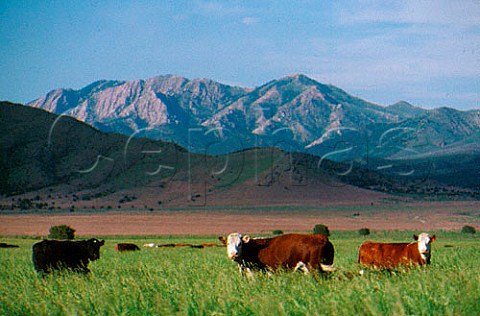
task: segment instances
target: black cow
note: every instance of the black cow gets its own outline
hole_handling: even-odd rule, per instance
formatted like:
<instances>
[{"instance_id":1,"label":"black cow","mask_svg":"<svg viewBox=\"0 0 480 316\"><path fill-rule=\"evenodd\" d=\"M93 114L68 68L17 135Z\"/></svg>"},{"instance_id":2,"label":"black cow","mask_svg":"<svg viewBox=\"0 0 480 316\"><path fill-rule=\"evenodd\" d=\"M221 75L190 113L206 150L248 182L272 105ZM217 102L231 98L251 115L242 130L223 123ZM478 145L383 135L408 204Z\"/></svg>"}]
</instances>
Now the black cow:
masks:
<instances>
[{"instance_id":1,"label":"black cow","mask_svg":"<svg viewBox=\"0 0 480 316\"><path fill-rule=\"evenodd\" d=\"M88 268L89 260L93 261L100 258L100 247L106 244L104 240L100 241L93 238L92 239L80 241L68 241L46 240L40 242L33 245L33 261L35 270L39 272L49 273L54 269L68 269L73 271L87 273L91 271Z\"/></svg>"}]
</instances>

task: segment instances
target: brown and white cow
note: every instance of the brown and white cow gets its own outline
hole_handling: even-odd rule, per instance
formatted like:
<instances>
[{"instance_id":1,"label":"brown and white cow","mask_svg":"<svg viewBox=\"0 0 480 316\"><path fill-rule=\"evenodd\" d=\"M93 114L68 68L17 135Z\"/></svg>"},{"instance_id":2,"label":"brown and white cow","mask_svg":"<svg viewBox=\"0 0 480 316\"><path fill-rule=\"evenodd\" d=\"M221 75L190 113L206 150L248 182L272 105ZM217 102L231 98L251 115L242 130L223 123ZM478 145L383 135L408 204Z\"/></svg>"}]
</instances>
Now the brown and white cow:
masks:
<instances>
[{"instance_id":1,"label":"brown and white cow","mask_svg":"<svg viewBox=\"0 0 480 316\"><path fill-rule=\"evenodd\" d=\"M384 243L367 241L362 244L359 252L358 263L365 265L371 265L376 267L391 268L401 265L419 265L430 264L431 254L431 243L435 240L436 236L435 235L431 236L427 233L422 233L419 235L414 235L414 240L417 242L407 243Z\"/></svg>"},{"instance_id":2,"label":"brown and white cow","mask_svg":"<svg viewBox=\"0 0 480 316\"><path fill-rule=\"evenodd\" d=\"M288 234L270 238L251 238L247 235L243 235L239 233L232 233L226 238L227 254L230 259L238 263L241 273L245 269L248 274L252 275L252 269L265 270L276 270L283 268L298 270L308 274L310 270L327 271L333 271L334 250L333 246L326 236L322 235L292 234Z\"/></svg>"}]
</instances>

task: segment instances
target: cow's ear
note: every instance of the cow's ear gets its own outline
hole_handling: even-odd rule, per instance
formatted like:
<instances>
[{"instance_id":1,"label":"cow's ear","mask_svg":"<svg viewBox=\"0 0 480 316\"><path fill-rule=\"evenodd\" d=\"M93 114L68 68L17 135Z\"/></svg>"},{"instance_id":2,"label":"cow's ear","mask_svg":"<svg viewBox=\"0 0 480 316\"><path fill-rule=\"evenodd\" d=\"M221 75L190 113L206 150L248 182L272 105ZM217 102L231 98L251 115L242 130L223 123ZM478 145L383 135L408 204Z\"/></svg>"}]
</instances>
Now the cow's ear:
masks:
<instances>
[{"instance_id":1,"label":"cow's ear","mask_svg":"<svg viewBox=\"0 0 480 316\"><path fill-rule=\"evenodd\" d=\"M105 244L105 240L102 240L100 243L101 246Z\"/></svg>"},{"instance_id":2,"label":"cow's ear","mask_svg":"<svg viewBox=\"0 0 480 316\"><path fill-rule=\"evenodd\" d=\"M414 234L413 237L415 241L418 241L418 236Z\"/></svg>"},{"instance_id":3,"label":"cow's ear","mask_svg":"<svg viewBox=\"0 0 480 316\"><path fill-rule=\"evenodd\" d=\"M430 240L430 242L434 242L436 238L436 235L433 235Z\"/></svg>"},{"instance_id":4,"label":"cow's ear","mask_svg":"<svg viewBox=\"0 0 480 316\"><path fill-rule=\"evenodd\" d=\"M246 235L242 237L242 241L245 243L248 243L250 241L250 237L247 235Z\"/></svg>"}]
</instances>

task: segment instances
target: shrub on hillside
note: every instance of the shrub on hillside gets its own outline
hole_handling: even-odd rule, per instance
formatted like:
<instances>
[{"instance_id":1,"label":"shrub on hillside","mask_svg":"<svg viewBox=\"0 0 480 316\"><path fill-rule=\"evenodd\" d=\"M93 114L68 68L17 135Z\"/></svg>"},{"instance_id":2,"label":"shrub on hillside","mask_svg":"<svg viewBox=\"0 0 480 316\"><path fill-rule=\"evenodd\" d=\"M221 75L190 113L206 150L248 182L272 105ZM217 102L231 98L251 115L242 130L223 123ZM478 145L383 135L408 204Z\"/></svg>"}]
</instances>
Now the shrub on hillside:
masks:
<instances>
[{"instance_id":1,"label":"shrub on hillside","mask_svg":"<svg viewBox=\"0 0 480 316\"><path fill-rule=\"evenodd\" d=\"M272 234L275 235L282 235L285 233L281 230L273 230Z\"/></svg>"},{"instance_id":2,"label":"shrub on hillside","mask_svg":"<svg viewBox=\"0 0 480 316\"><path fill-rule=\"evenodd\" d=\"M19 199L18 204L18 208L21 210L27 210L32 209L34 205L32 200L26 198L24 199Z\"/></svg>"},{"instance_id":3,"label":"shrub on hillside","mask_svg":"<svg viewBox=\"0 0 480 316\"><path fill-rule=\"evenodd\" d=\"M362 228L358 230L358 233L363 236L369 235L370 233L370 229L368 228Z\"/></svg>"},{"instance_id":4,"label":"shrub on hillside","mask_svg":"<svg viewBox=\"0 0 480 316\"><path fill-rule=\"evenodd\" d=\"M49 236L47 236L51 239L67 239L71 240L74 239L75 231L76 230L67 225L61 225L57 226L52 226L49 231Z\"/></svg>"},{"instance_id":5,"label":"shrub on hillside","mask_svg":"<svg viewBox=\"0 0 480 316\"><path fill-rule=\"evenodd\" d=\"M467 225L463 226L463 227L461 231L463 233L471 234L475 234L476 233L476 229L472 226Z\"/></svg>"},{"instance_id":6,"label":"shrub on hillside","mask_svg":"<svg viewBox=\"0 0 480 316\"><path fill-rule=\"evenodd\" d=\"M327 236L327 237L330 236L329 228L325 225L321 224L318 224L314 226L313 230L313 234L319 234Z\"/></svg>"}]
</instances>

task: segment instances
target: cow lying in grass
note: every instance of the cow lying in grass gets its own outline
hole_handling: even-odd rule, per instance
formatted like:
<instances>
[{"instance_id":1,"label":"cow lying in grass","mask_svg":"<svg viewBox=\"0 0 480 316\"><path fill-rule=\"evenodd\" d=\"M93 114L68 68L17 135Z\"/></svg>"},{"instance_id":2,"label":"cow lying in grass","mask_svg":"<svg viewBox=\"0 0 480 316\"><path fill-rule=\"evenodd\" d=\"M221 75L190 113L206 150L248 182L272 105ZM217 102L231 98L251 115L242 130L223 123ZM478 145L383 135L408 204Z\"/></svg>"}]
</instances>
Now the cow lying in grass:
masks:
<instances>
[{"instance_id":1,"label":"cow lying in grass","mask_svg":"<svg viewBox=\"0 0 480 316\"><path fill-rule=\"evenodd\" d=\"M409 243L384 243L367 241L362 244L359 252L358 263L365 265L369 265L384 268L393 268L400 265L419 265L430 264L431 256L431 243L435 240L436 236L435 235L431 236L426 233L422 233L419 235L414 235L415 242Z\"/></svg>"},{"instance_id":2,"label":"cow lying in grass","mask_svg":"<svg viewBox=\"0 0 480 316\"><path fill-rule=\"evenodd\" d=\"M0 248L19 248L19 246L17 245L9 244L1 242L0 244Z\"/></svg>"},{"instance_id":3,"label":"cow lying in grass","mask_svg":"<svg viewBox=\"0 0 480 316\"><path fill-rule=\"evenodd\" d=\"M100 247L106 244L104 240L100 241L96 239L88 239L90 240L78 241L68 241L44 240L38 243L34 244L32 248L33 252L33 262L35 270L39 272L48 273L56 269L67 269L73 271L87 273L91 271L88 268L89 259L92 261L100 259Z\"/></svg>"},{"instance_id":4,"label":"cow lying in grass","mask_svg":"<svg viewBox=\"0 0 480 316\"><path fill-rule=\"evenodd\" d=\"M232 233L226 238L227 254L230 259L238 263L240 271L252 275L252 269L263 270L277 270L283 268L297 270L301 271L307 274L311 271L333 271L334 250L333 246L326 236L322 235L292 234L288 234L270 238L250 238L249 236L238 233Z\"/></svg>"},{"instance_id":5,"label":"cow lying in grass","mask_svg":"<svg viewBox=\"0 0 480 316\"><path fill-rule=\"evenodd\" d=\"M118 252L133 251L137 251L141 249L136 245L132 243L118 243L116 246L116 251Z\"/></svg>"}]
</instances>

